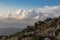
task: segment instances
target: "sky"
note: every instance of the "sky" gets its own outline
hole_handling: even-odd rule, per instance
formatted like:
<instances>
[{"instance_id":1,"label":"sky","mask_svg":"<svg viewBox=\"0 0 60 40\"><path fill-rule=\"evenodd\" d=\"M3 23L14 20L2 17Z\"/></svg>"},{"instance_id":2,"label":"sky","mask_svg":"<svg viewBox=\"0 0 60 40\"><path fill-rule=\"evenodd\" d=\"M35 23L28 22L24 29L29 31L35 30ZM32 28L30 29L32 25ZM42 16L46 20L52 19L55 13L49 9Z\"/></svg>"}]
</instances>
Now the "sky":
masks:
<instances>
[{"instance_id":1,"label":"sky","mask_svg":"<svg viewBox=\"0 0 60 40\"><path fill-rule=\"evenodd\" d=\"M11 27L25 27L27 25L31 25L35 23L35 22L40 20L44 20L49 17L50 18L52 18L60 16L60 0L0 0L0 20L1 24L0 22L0 28ZM8 24L8 25L7 26L7 24Z\"/></svg>"},{"instance_id":2,"label":"sky","mask_svg":"<svg viewBox=\"0 0 60 40\"><path fill-rule=\"evenodd\" d=\"M40 18L40 19L42 18L41 16L43 15L46 15L49 17L53 14L55 18L56 15L55 14L58 13L57 16L60 15L59 13L60 13L59 9L60 9L60 0L0 0L0 18L8 18L8 17L17 18L17 19L26 19L27 17L28 19L39 19ZM43 19L45 16L43 16ZM48 13L46 14L46 13ZM49 16L48 15L49 15ZM41 17L41 18L40 17Z\"/></svg>"},{"instance_id":3,"label":"sky","mask_svg":"<svg viewBox=\"0 0 60 40\"><path fill-rule=\"evenodd\" d=\"M41 19L42 17L41 16L43 15L47 15L47 17L50 17L53 14L55 18L56 15L57 14L57 16L60 15L59 13L60 13L60 10L59 9L60 9L60 0L0 0L0 18L8 18L8 17L17 18L17 19L25 19L28 18L28 19L39 19L39 18ZM43 16L43 19L45 16ZM47 13L47 14L46 13ZM57 13L58 13L58 14ZM49 16L48 15L49 15ZM40 18L41 17L41 18Z\"/></svg>"},{"instance_id":4,"label":"sky","mask_svg":"<svg viewBox=\"0 0 60 40\"><path fill-rule=\"evenodd\" d=\"M25 9L33 9L42 7L47 6L56 6L60 5L60 0L0 0L0 8L6 9L10 9L8 10L13 9L20 9L18 8Z\"/></svg>"}]
</instances>

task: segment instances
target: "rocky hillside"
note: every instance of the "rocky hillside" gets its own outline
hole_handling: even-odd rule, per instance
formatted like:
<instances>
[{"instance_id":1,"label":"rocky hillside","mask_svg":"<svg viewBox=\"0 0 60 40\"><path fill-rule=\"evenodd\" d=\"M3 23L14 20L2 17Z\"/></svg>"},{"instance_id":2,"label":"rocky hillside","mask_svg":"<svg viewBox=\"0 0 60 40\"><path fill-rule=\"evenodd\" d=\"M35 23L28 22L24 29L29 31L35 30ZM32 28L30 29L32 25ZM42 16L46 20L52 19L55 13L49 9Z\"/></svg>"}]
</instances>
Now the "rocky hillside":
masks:
<instances>
[{"instance_id":1,"label":"rocky hillside","mask_svg":"<svg viewBox=\"0 0 60 40\"><path fill-rule=\"evenodd\" d=\"M43 21L36 21L38 22L34 23L34 26L27 26L27 28L26 28L20 32L18 32L14 34L7 36L3 36L5 35L0 36L0 40L60 40L60 17L55 17L57 18L48 18Z\"/></svg>"}]
</instances>

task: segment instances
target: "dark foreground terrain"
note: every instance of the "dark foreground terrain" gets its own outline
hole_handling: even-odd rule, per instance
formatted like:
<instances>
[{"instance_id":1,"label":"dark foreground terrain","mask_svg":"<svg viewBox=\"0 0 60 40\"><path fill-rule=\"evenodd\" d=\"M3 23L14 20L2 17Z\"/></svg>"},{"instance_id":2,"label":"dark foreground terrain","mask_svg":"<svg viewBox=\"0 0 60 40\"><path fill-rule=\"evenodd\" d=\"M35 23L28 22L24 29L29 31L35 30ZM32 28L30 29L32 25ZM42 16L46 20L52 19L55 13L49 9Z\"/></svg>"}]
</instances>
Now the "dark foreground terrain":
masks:
<instances>
[{"instance_id":1,"label":"dark foreground terrain","mask_svg":"<svg viewBox=\"0 0 60 40\"><path fill-rule=\"evenodd\" d=\"M58 18L48 18L43 21L39 21L35 23L34 22L34 26L27 26L27 28L26 28L20 32L18 32L14 34L7 36L2 35L0 36L0 40L60 40L60 17L56 17Z\"/></svg>"}]
</instances>

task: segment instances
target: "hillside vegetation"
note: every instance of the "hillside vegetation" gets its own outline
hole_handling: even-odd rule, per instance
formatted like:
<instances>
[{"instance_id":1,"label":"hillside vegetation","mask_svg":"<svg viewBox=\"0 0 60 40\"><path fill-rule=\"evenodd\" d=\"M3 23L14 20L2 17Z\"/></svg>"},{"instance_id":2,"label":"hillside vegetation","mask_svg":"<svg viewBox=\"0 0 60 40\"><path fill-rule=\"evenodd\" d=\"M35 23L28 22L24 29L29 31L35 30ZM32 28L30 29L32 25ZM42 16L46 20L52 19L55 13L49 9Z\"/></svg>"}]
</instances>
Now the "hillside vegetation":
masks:
<instances>
[{"instance_id":1,"label":"hillside vegetation","mask_svg":"<svg viewBox=\"0 0 60 40\"><path fill-rule=\"evenodd\" d=\"M36 21L38 22L34 23L34 26L27 26L27 28L26 28L20 32L18 32L14 34L7 36L3 36L5 35L0 36L0 40L60 40L60 17L57 17L53 18L48 18L43 21Z\"/></svg>"}]
</instances>

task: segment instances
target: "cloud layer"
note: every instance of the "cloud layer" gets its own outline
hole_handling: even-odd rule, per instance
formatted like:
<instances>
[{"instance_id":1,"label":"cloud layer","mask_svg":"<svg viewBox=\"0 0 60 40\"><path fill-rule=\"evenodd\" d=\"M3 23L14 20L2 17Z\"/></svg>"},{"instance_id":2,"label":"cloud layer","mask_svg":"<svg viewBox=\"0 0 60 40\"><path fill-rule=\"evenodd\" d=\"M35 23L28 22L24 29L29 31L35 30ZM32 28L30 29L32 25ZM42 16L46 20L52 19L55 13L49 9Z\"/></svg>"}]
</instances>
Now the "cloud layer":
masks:
<instances>
[{"instance_id":1,"label":"cloud layer","mask_svg":"<svg viewBox=\"0 0 60 40\"><path fill-rule=\"evenodd\" d=\"M60 6L44 6L44 7L31 10L23 10L21 9L14 11L9 12L11 11L0 11L0 17L1 19L10 18L21 19L19 20L24 19L41 19L39 20L44 19L48 17L56 17L60 16Z\"/></svg>"},{"instance_id":2,"label":"cloud layer","mask_svg":"<svg viewBox=\"0 0 60 40\"><path fill-rule=\"evenodd\" d=\"M13 27L25 28L27 24L28 25L33 25L36 21L41 20L43 20L47 18L47 17L51 17L51 18L60 16L60 6L44 6L44 7L31 10L22 10L22 9L11 11L0 11L0 28Z\"/></svg>"}]
</instances>

